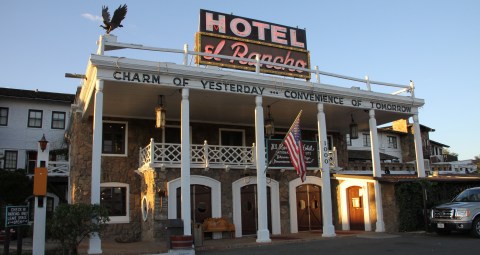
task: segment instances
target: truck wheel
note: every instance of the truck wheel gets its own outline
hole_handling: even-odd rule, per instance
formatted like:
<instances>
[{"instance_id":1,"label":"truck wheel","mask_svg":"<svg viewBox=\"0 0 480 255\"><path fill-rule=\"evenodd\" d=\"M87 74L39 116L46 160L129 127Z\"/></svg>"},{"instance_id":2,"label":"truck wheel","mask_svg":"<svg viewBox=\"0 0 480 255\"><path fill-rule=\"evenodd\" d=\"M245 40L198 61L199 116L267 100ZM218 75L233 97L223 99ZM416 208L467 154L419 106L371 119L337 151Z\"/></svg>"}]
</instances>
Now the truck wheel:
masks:
<instances>
[{"instance_id":1,"label":"truck wheel","mask_svg":"<svg viewBox=\"0 0 480 255\"><path fill-rule=\"evenodd\" d=\"M472 224L472 233L474 237L480 238L480 217L476 217Z\"/></svg>"}]
</instances>

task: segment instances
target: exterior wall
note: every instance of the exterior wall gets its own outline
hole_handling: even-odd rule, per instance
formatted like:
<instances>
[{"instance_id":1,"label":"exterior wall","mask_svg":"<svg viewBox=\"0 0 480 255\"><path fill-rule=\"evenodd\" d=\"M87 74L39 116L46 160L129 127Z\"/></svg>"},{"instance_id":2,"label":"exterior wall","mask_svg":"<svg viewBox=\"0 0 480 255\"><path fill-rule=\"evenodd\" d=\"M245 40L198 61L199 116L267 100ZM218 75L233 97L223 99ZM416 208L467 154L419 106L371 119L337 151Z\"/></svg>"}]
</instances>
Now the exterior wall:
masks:
<instances>
[{"instance_id":1,"label":"exterior wall","mask_svg":"<svg viewBox=\"0 0 480 255\"><path fill-rule=\"evenodd\" d=\"M0 152L7 150L11 150L18 151L17 166L18 169L26 169L28 164L27 159L27 151L37 151L38 142L44 133L49 143L50 151L57 149L63 149L68 147L64 140L65 129L51 129L53 111L65 112L65 127L69 122L70 103L49 101L45 100L37 100L4 98L2 97L0 101L0 107L5 107L9 109L7 126L0 126L0 137L2 137L0 144ZM38 128L28 127L28 118L29 110L39 110L43 111L42 120L42 127Z\"/></svg>"},{"instance_id":2,"label":"exterior wall","mask_svg":"<svg viewBox=\"0 0 480 255\"><path fill-rule=\"evenodd\" d=\"M396 203L395 192L395 185L392 183L381 183L382 198L384 217L385 228L386 232L398 232L399 228L398 227L398 223L399 225L398 219L399 209Z\"/></svg>"}]
</instances>

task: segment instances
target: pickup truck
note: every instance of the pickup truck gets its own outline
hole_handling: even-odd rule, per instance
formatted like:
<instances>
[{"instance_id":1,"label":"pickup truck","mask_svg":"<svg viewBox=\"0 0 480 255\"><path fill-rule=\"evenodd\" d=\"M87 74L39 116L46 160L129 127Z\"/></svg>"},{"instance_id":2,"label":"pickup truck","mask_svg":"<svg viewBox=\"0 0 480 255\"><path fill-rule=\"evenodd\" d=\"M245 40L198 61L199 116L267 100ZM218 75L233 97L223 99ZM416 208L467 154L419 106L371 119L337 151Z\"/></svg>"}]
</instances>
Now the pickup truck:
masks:
<instances>
[{"instance_id":1,"label":"pickup truck","mask_svg":"<svg viewBox=\"0 0 480 255\"><path fill-rule=\"evenodd\" d=\"M450 202L432 208L430 216L431 222L431 227L439 234L448 234L452 231L471 231L472 235L480 239L480 187L476 187L465 190L459 194Z\"/></svg>"}]
</instances>

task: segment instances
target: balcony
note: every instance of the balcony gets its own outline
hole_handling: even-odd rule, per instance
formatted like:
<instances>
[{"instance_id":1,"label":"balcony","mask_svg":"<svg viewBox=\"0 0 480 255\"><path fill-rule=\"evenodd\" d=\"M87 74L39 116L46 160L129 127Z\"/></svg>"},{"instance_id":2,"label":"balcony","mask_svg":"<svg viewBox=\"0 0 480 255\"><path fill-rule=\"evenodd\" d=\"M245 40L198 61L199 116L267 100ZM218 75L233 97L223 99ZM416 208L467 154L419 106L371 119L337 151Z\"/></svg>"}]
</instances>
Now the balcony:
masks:
<instances>
[{"instance_id":1,"label":"balcony","mask_svg":"<svg viewBox=\"0 0 480 255\"><path fill-rule=\"evenodd\" d=\"M220 169L237 169L256 168L255 149L255 143L251 146L232 146L210 145L205 140L205 144L191 144L191 168ZM149 144L145 148L140 148L139 157L139 169L156 168L180 168L181 162L181 145L169 143L155 143L152 138ZM336 149L329 152L330 168L336 167L337 163ZM312 169L318 169L318 167Z\"/></svg>"},{"instance_id":2,"label":"balcony","mask_svg":"<svg viewBox=\"0 0 480 255\"><path fill-rule=\"evenodd\" d=\"M70 172L70 163L67 161L50 161L49 160L47 169L48 173L48 177L53 176L68 177Z\"/></svg>"}]
</instances>

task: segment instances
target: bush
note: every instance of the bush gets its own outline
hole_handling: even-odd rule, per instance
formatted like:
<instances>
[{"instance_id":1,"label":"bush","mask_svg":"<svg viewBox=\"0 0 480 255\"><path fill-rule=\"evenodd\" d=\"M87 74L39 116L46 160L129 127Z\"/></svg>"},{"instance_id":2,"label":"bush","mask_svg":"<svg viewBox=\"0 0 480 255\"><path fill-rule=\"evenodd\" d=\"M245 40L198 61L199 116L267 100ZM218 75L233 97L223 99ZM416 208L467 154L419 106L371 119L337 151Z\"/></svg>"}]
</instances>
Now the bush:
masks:
<instances>
[{"instance_id":1,"label":"bush","mask_svg":"<svg viewBox=\"0 0 480 255\"><path fill-rule=\"evenodd\" d=\"M90 236L94 233L101 234L109 220L107 209L99 205L81 204L62 204L57 207L52 218L48 224L48 231L49 237L59 241L61 245L64 254L78 254L78 247L82 240Z\"/></svg>"}]
</instances>

